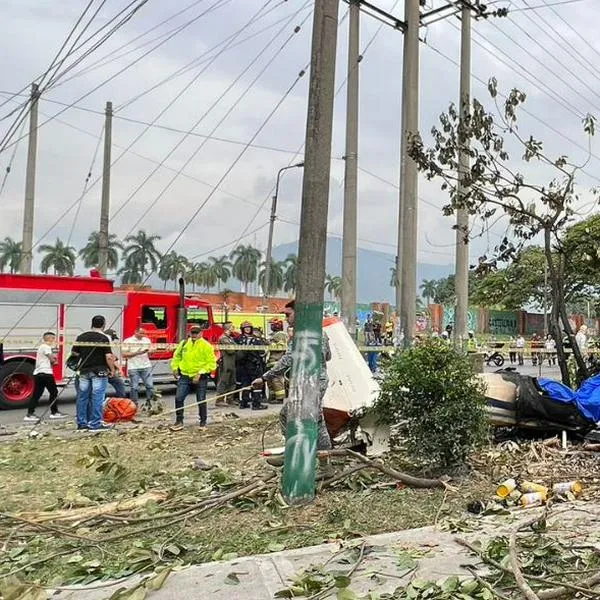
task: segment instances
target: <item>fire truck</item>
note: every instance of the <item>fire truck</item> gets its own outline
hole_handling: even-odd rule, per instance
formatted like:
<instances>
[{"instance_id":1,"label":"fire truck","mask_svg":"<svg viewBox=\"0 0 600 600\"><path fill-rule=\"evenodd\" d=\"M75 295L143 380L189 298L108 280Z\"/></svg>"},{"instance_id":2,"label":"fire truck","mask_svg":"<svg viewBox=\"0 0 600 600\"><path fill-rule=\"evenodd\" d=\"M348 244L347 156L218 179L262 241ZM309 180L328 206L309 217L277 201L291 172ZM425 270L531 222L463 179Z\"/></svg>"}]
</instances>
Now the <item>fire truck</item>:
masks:
<instances>
[{"instance_id":1,"label":"fire truck","mask_svg":"<svg viewBox=\"0 0 600 600\"><path fill-rule=\"evenodd\" d=\"M35 390L33 374L36 350L45 331L54 331L57 336L57 361L54 372L58 385L68 385L74 375L65 364L77 335L90 328L93 315L103 315L106 319L106 327L114 330L121 340L133 335L136 327L143 326L153 345L149 356L153 364L153 376L156 384L174 384L174 379L169 366L176 342L186 337L189 330L194 324L203 327L203 337L215 345L224 330L214 323L211 305L194 294L186 295L183 280L179 280L179 292L115 288L112 281L100 277L95 271L90 276L72 277L45 275L24 275L0 274L0 358L0 408L15 408L25 406Z\"/></svg>"}]
</instances>

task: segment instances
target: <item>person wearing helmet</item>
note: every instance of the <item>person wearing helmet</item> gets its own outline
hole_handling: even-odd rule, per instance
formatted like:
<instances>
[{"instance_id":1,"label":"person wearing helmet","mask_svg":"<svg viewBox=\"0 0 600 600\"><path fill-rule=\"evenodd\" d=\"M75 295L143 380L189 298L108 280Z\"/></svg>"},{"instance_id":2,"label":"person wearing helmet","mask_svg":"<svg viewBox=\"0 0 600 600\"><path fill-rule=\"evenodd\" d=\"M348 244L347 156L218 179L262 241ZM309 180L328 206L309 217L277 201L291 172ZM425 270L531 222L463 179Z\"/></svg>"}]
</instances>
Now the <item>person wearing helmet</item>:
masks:
<instances>
[{"instance_id":1,"label":"person wearing helmet","mask_svg":"<svg viewBox=\"0 0 600 600\"><path fill-rule=\"evenodd\" d=\"M264 370L265 366L264 353L256 350L244 350L237 351L236 362L237 379L241 388L250 388L253 380L260 376ZM246 348L254 346L264 346L263 340L255 335L252 323L248 321L243 321L240 327L241 334L237 341L239 345ZM262 403L262 394L252 393L252 389L243 389L240 402L240 409L248 408L251 406L253 410L261 410L269 407Z\"/></svg>"},{"instance_id":2,"label":"person wearing helmet","mask_svg":"<svg viewBox=\"0 0 600 600\"><path fill-rule=\"evenodd\" d=\"M284 325L282 319L274 318L270 323L271 335L269 339L269 343L270 347L267 365L267 369L271 369L286 352L288 344L288 335L283 331ZM269 392L268 399L268 404L283 404L286 394L285 376L274 376L268 383L268 388Z\"/></svg>"}]
</instances>

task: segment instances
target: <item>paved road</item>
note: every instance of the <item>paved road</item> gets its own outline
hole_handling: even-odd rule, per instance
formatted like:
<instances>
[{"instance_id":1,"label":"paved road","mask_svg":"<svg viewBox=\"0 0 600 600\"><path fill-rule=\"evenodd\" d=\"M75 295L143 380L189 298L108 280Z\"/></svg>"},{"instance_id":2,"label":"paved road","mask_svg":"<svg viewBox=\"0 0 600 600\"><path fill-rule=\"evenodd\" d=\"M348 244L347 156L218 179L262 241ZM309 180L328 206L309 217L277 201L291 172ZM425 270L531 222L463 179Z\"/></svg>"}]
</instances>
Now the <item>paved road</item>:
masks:
<instances>
[{"instance_id":1,"label":"paved road","mask_svg":"<svg viewBox=\"0 0 600 600\"><path fill-rule=\"evenodd\" d=\"M59 404L61 412L70 416L74 416L75 412L75 392L72 386L61 390L59 398ZM22 422L25 413L25 409L14 409L12 410L0 410L0 425L14 425ZM174 408L174 386L165 386L160 388L163 394L163 400L166 406L167 410ZM548 378L560 380L560 370L556 367L550 367L544 365L541 371L541 375ZM251 417L273 413L278 411L278 407L270 407L268 411L245 411L236 410L239 415ZM518 370L522 373L533 376L540 376L540 370L538 366L533 367L530 361ZM209 399L215 396L215 392L211 384L207 396ZM486 367L486 372L493 372L498 369L494 367ZM214 409L213 405L209 402L209 419L211 413ZM43 412L47 405L42 402L39 412ZM188 403L194 402L191 394L188 399ZM192 417L194 416L190 409L187 414ZM504 367L511 365L507 362ZM111 389L109 385L109 394Z\"/></svg>"},{"instance_id":2,"label":"paved road","mask_svg":"<svg viewBox=\"0 0 600 600\"><path fill-rule=\"evenodd\" d=\"M71 386L61 390L59 397L59 410L63 413L74 419L75 411L75 389ZM0 426L14 425L23 423L23 418L26 413L26 409L15 409L11 410L0 410ZM235 411L238 416L252 418L266 415L278 412L280 407L269 404L268 410L255 411L249 410L241 410L236 406ZM174 409L175 391L175 386L165 386L159 388L164 396L162 397L166 410ZM214 405L210 400L208 404L209 416L209 423L212 415L224 412L231 412L232 408L215 409ZM194 419L197 414L194 408L186 409L186 420ZM215 391L211 383L207 395L209 400L215 396ZM41 415L47 407L47 403L42 400L40 407L37 412ZM189 395L186 403L190 404L195 402L195 395ZM111 393L111 389L109 385L109 394ZM56 421L56 423L61 423L64 421Z\"/></svg>"}]
</instances>

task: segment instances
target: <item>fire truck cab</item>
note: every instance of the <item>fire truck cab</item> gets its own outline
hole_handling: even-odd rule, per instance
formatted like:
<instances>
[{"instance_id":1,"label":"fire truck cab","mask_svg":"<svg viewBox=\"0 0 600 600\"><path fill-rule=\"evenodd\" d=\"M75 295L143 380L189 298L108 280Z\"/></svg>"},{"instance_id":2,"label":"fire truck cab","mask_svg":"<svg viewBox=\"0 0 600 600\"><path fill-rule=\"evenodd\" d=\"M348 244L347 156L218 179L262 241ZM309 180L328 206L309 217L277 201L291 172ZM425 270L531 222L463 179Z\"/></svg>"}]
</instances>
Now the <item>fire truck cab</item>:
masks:
<instances>
[{"instance_id":1,"label":"fire truck cab","mask_svg":"<svg viewBox=\"0 0 600 600\"><path fill-rule=\"evenodd\" d=\"M136 327L143 326L154 347L150 355L153 366L153 376L156 384L173 384L174 380L169 366L175 344L194 325L201 325L205 339L216 344L223 329L214 323L211 305L196 295L185 295L181 281L180 293L143 289L115 289L112 281L95 276L87 277L69 277L45 275L22 275L0 274L0 358L0 408L15 408L25 406L34 391L33 373L37 348L45 331L54 331L57 336L57 363L53 370L58 384L63 386L68 384L74 375L65 364L76 336L90 328L93 315L102 314L106 319L107 327L116 331L121 341L134 334ZM121 348L115 342L115 354ZM122 366L126 376L126 364L124 360Z\"/></svg>"}]
</instances>

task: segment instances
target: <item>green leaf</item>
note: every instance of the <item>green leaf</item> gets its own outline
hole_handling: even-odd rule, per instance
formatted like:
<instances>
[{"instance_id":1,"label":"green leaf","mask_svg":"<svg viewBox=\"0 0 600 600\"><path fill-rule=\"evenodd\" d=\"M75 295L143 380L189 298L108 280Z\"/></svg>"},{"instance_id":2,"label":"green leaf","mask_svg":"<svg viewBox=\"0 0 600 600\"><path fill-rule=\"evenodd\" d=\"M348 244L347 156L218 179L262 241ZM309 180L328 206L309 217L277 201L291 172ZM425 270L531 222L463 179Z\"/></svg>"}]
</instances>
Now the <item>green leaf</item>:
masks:
<instances>
[{"instance_id":1,"label":"green leaf","mask_svg":"<svg viewBox=\"0 0 600 600\"><path fill-rule=\"evenodd\" d=\"M351 578L345 575L338 575L334 577L334 584L336 588L340 588L341 589L349 587L351 583Z\"/></svg>"},{"instance_id":2,"label":"green leaf","mask_svg":"<svg viewBox=\"0 0 600 600\"><path fill-rule=\"evenodd\" d=\"M232 560L237 558L238 557L238 553L234 552L230 552L222 555L221 560L226 561Z\"/></svg>"},{"instance_id":3,"label":"green leaf","mask_svg":"<svg viewBox=\"0 0 600 600\"><path fill-rule=\"evenodd\" d=\"M158 572L153 576L148 579L145 583L145 587L150 590L157 590L161 589L172 571L172 566Z\"/></svg>"},{"instance_id":4,"label":"green leaf","mask_svg":"<svg viewBox=\"0 0 600 600\"><path fill-rule=\"evenodd\" d=\"M77 564L82 562L84 557L80 554L76 554L72 556L66 561L69 564Z\"/></svg>"},{"instance_id":5,"label":"green leaf","mask_svg":"<svg viewBox=\"0 0 600 600\"><path fill-rule=\"evenodd\" d=\"M349 589L346 588L338 590L337 595L337 600L359 600L357 595L352 591Z\"/></svg>"},{"instance_id":6,"label":"green leaf","mask_svg":"<svg viewBox=\"0 0 600 600\"><path fill-rule=\"evenodd\" d=\"M409 570L413 569L417 566L417 562L414 558L409 551L403 551L398 553L397 565L398 569L403 570Z\"/></svg>"},{"instance_id":7,"label":"green leaf","mask_svg":"<svg viewBox=\"0 0 600 600\"><path fill-rule=\"evenodd\" d=\"M456 591L459 587L460 584L457 576L453 576L448 578L443 582L441 587L443 591L448 593Z\"/></svg>"},{"instance_id":8,"label":"green leaf","mask_svg":"<svg viewBox=\"0 0 600 600\"><path fill-rule=\"evenodd\" d=\"M275 598L285 598L289 599L294 597L294 595L291 589L284 589L276 592L274 595Z\"/></svg>"},{"instance_id":9,"label":"green leaf","mask_svg":"<svg viewBox=\"0 0 600 600\"><path fill-rule=\"evenodd\" d=\"M211 558L211 561L219 561L223 555L224 551L223 548L220 548L214 552Z\"/></svg>"},{"instance_id":10,"label":"green leaf","mask_svg":"<svg viewBox=\"0 0 600 600\"><path fill-rule=\"evenodd\" d=\"M466 594L470 594L476 590L479 586L478 582L475 580L467 580L469 581L465 581L461 584L460 591Z\"/></svg>"},{"instance_id":11,"label":"green leaf","mask_svg":"<svg viewBox=\"0 0 600 600\"><path fill-rule=\"evenodd\" d=\"M272 542L268 544L267 549L268 552L279 552L284 550L285 549L285 545L281 543L273 542Z\"/></svg>"}]
</instances>

